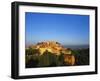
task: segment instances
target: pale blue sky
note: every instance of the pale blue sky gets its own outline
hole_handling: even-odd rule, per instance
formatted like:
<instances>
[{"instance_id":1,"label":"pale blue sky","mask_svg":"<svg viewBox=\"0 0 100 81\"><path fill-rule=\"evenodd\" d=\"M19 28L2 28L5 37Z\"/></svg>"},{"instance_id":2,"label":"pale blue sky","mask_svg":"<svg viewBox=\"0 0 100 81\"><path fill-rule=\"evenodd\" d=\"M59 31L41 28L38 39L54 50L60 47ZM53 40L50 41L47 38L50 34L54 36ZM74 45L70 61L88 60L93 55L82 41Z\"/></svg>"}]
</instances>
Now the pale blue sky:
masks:
<instances>
[{"instance_id":1,"label":"pale blue sky","mask_svg":"<svg viewBox=\"0 0 100 81\"><path fill-rule=\"evenodd\" d=\"M57 14L41 13L36 13L26 12L25 15L25 34L26 38L25 36L26 45L31 44L32 44L42 41L56 41L64 45L89 45L89 16L87 15L81 15L65 14Z\"/></svg>"}]
</instances>

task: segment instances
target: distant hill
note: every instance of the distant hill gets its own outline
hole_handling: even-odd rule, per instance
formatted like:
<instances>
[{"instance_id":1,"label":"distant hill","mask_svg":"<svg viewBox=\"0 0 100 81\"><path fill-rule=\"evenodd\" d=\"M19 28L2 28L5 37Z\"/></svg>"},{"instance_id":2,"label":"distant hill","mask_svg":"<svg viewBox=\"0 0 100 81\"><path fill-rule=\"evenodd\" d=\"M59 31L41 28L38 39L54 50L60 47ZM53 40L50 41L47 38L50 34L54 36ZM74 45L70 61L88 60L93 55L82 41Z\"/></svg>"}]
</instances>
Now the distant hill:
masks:
<instances>
[{"instance_id":1,"label":"distant hill","mask_svg":"<svg viewBox=\"0 0 100 81\"><path fill-rule=\"evenodd\" d=\"M77 49L85 49L89 48L89 45L62 45L66 48Z\"/></svg>"}]
</instances>

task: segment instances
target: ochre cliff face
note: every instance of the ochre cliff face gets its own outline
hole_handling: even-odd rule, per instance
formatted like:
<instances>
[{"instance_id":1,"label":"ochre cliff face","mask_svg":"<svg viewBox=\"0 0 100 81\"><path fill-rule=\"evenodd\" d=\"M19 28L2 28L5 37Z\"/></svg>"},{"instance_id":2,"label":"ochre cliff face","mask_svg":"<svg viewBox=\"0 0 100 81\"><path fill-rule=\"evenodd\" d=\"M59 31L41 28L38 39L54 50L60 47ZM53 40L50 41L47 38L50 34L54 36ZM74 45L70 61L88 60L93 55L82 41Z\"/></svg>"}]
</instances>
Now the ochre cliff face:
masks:
<instances>
[{"instance_id":1,"label":"ochre cliff face","mask_svg":"<svg viewBox=\"0 0 100 81\"><path fill-rule=\"evenodd\" d=\"M45 51L47 51L57 55L60 55L62 52L64 55L64 62L68 65L74 65L75 63L75 56L72 55L71 49L67 48L64 48L60 43L53 41L45 41L47 42L43 42L37 43L37 44L32 46L33 49L38 49L40 53L40 55L44 54Z\"/></svg>"},{"instance_id":2,"label":"ochre cliff face","mask_svg":"<svg viewBox=\"0 0 100 81\"><path fill-rule=\"evenodd\" d=\"M74 65L75 63L75 56L71 55L66 55L68 54L64 55L64 62L68 65Z\"/></svg>"}]
</instances>

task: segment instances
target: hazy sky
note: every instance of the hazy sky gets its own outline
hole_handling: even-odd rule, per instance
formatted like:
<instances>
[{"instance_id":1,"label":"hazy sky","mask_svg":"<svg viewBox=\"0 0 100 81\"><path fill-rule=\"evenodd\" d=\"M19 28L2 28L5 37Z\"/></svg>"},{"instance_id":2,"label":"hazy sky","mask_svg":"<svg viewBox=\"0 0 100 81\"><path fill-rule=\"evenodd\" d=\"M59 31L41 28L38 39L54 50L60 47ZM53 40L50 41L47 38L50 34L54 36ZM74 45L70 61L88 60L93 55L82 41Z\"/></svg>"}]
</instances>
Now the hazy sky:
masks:
<instances>
[{"instance_id":1,"label":"hazy sky","mask_svg":"<svg viewBox=\"0 0 100 81\"><path fill-rule=\"evenodd\" d=\"M26 38L25 36L26 45L31 44L32 44L43 41L56 41L64 45L88 45L89 43L89 16L87 15L81 15L65 14L57 14L41 13L34 13L26 12L25 15L25 34Z\"/></svg>"}]
</instances>

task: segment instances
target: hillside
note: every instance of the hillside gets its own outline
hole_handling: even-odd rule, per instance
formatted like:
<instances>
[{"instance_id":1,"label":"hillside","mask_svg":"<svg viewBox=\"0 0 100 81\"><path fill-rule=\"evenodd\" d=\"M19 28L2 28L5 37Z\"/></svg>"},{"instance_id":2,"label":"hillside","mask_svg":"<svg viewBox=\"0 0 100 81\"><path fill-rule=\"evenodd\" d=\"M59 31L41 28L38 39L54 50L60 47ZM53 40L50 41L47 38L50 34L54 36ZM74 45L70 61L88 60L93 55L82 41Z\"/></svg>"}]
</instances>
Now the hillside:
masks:
<instances>
[{"instance_id":1,"label":"hillside","mask_svg":"<svg viewBox=\"0 0 100 81\"><path fill-rule=\"evenodd\" d=\"M80 54L76 51L78 50L71 50L73 49L63 47L60 43L53 41L46 41L44 42L40 42L35 45L32 45L27 48L26 49L25 51L26 55L25 53L26 61L26 68L40 67L44 67L59 66L66 66L81 65L83 62L83 65L87 63L82 61L81 62L80 57L82 57L81 59L85 60L84 55L86 54L82 54L81 56L81 53L84 53L84 49L82 52L80 52ZM87 56L86 58L88 58Z\"/></svg>"}]
</instances>

